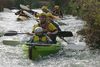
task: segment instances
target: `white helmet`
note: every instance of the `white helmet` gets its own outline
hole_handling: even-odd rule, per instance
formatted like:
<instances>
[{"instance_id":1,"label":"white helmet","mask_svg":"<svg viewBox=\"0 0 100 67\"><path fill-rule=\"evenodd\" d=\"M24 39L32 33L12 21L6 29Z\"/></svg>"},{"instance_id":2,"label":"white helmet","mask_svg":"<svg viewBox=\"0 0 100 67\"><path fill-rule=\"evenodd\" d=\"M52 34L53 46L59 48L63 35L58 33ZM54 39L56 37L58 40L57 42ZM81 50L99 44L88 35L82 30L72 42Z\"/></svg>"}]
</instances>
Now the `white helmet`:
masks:
<instances>
[{"instance_id":1,"label":"white helmet","mask_svg":"<svg viewBox=\"0 0 100 67\"><path fill-rule=\"evenodd\" d=\"M36 27L34 31L36 33L43 32L43 28L41 27Z\"/></svg>"}]
</instances>

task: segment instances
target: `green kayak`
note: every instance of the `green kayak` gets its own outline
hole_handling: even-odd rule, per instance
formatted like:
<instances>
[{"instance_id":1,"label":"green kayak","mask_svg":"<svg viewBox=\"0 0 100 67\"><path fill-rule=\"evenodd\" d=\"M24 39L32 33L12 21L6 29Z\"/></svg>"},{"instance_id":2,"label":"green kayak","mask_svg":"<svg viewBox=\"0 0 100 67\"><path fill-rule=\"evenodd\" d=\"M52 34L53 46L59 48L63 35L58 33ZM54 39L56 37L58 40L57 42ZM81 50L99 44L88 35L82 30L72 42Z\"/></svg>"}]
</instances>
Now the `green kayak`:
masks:
<instances>
[{"instance_id":1,"label":"green kayak","mask_svg":"<svg viewBox=\"0 0 100 67\"><path fill-rule=\"evenodd\" d=\"M41 57L48 56L48 55L57 53L61 48L61 43L57 42L56 44L39 44L35 45L34 43L34 46L30 46L25 44L21 47L23 47L24 54L29 57L29 59L35 60L40 58ZM30 43L30 45L31 45L31 44Z\"/></svg>"}]
</instances>

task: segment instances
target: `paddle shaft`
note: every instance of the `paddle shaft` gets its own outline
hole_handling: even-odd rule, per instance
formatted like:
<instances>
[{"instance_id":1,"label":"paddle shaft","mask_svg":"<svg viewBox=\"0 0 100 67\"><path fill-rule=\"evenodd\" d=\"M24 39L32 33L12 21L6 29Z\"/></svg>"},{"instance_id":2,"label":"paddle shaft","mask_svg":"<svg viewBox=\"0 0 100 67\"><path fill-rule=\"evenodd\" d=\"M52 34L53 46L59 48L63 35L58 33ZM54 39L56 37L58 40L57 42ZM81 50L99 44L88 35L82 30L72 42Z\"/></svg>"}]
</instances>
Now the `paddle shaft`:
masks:
<instances>
[{"instance_id":1,"label":"paddle shaft","mask_svg":"<svg viewBox=\"0 0 100 67\"><path fill-rule=\"evenodd\" d=\"M29 59L32 59L32 48L33 47L29 46Z\"/></svg>"},{"instance_id":2,"label":"paddle shaft","mask_svg":"<svg viewBox=\"0 0 100 67\"><path fill-rule=\"evenodd\" d=\"M19 34L29 34L27 33L16 33Z\"/></svg>"},{"instance_id":3,"label":"paddle shaft","mask_svg":"<svg viewBox=\"0 0 100 67\"><path fill-rule=\"evenodd\" d=\"M5 33L4 36L13 36L19 34L28 34L26 33L20 33L8 32L9 33Z\"/></svg>"},{"instance_id":4,"label":"paddle shaft","mask_svg":"<svg viewBox=\"0 0 100 67\"><path fill-rule=\"evenodd\" d=\"M67 43L69 44L67 40L66 40L62 37L59 38L61 39Z\"/></svg>"},{"instance_id":5,"label":"paddle shaft","mask_svg":"<svg viewBox=\"0 0 100 67\"><path fill-rule=\"evenodd\" d=\"M75 46L75 43L70 43L62 37L59 38L61 39L68 44L74 44Z\"/></svg>"}]
</instances>

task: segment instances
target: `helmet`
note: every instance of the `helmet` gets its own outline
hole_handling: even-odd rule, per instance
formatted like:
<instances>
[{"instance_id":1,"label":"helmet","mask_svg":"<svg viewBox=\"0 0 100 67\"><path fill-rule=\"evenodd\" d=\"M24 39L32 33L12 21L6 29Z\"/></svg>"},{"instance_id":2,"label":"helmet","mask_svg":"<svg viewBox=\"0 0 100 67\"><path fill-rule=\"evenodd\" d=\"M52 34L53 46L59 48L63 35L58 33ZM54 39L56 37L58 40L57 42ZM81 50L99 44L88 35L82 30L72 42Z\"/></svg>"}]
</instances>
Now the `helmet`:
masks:
<instances>
[{"instance_id":1,"label":"helmet","mask_svg":"<svg viewBox=\"0 0 100 67\"><path fill-rule=\"evenodd\" d=\"M40 16L38 17L47 17L46 13L42 13L38 15Z\"/></svg>"},{"instance_id":2,"label":"helmet","mask_svg":"<svg viewBox=\"0 0 100 67\"><path fill-rule=\"evenodd\" d=\"M59 6L57 5L55 5L54 8L59 9Z\"/></svg>"},{"instance_id":3,"label":"helmet","mask_svg":"<svg viewBox=\"0 0 100 67\"><path fill-rule=\"evenodd\" d=\"M42 6L42 8L40 9L44 10L48 10L47 6Z\"/></svg>"},{"instance_id":4,"label":"helmet","mask_svg":"<svg viewBox=\"0 0 100 67\"><path fill-rule=\"evenodd\" d=\"M48 8L45 6L44 6L40 9L42 9L42 11L47 13L48 12L49 12Z\"/></svg>"},{"instance_id":5,"label":"helmet","mask_svg":"<svg viewBox=\"0 0 100 67\"><path fill-rule=\"evenodd\" d=\"M47 22L47 20L46 22L47 17L46 13L41 13L39 16L40 23L43 24Z\"/></svg>"},{"instance_id":6,"label":"helmet","mask_svg":"<svg viewBox=\"0 0 100 67\"><path fill-rule=\"evenodd\" d=\"M43 32L43 28L41 27L36 27L34 31L36 33Z\"/></svg>"}]
</instances>

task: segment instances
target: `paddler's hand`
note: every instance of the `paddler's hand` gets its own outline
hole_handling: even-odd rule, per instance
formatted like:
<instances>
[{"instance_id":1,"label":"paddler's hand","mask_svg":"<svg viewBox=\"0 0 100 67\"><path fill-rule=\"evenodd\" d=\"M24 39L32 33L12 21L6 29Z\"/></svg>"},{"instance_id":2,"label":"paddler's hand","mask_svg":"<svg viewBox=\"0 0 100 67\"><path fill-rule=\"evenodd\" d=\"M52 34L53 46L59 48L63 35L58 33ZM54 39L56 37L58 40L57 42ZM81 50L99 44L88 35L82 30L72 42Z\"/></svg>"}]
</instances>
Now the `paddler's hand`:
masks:
<instances>
[{"instance_id":1,"label":"paddler's hand","mask_svg":"<svg viewBox=\"0 0 100 67\"><path fill-rule=\"evenodd\" d=\"M46 34L47 30L48 29L43 29L43 33L44 31Z\"/></svg>"},{"instance_id":2,"label":"paddler's hand","mask_svg":"<svg viewBox=\"0 0 100 67\"><path fill-rule=\"evenodd\" d=\"M49 35L53 34L51 32L47 32L48 36Z\"/></svg>"}]
</instances>

